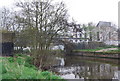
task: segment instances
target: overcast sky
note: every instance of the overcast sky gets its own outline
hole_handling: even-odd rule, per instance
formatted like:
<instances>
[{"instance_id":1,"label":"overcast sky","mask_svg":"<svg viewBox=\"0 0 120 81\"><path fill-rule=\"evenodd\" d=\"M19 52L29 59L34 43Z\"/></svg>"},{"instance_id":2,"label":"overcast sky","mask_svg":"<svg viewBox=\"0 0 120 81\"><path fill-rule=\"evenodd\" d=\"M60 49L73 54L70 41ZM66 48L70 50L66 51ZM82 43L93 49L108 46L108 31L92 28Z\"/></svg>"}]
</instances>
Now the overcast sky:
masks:
<instances>
[{"instance_id":1,"label":"overcast sky","mask_svg":"<svg viewBox=\"0 0 120 81\"><path fill-rule=\"evenodd\" d=\"M78 22L76 23L83 23L81 24L85 23L87 24L89 22L98 23L100 21L105 21L112 22L117 25L118 23L118 3L120 0L54 0L57 1L64 1L67 7L69 15L70 15L70 18L72 18ZM12 4L13 2L14 4L15 0L0 0L0 8L4 6L10 7Z\"/></svg>"}]
</instances>

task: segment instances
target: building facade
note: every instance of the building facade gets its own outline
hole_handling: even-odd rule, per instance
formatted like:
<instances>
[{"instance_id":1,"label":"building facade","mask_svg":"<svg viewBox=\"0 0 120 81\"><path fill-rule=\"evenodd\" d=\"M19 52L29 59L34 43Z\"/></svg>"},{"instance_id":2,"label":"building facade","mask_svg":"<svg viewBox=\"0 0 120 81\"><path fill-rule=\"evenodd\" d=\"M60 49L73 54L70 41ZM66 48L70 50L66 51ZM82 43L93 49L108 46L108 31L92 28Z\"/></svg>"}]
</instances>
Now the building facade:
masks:
<instances>
[{"instance_id":1,"label":"building facade","mask_svg":"<svg viewBox=\"0 0 120 81\"><path fill-rule=\"evenodd\" d=\"M113 26L111 22L99 21L99 22L96 26L91 24L85 25L87 26L78 24L70 23L69 24L69 30L65 33L69 34L67 35L68 37L66 38L70 38L68 40L74 43L87 42L92 41L103 42L110 45L117 45L118 43L118 30L116 26L115 28L114 24Z\"/></svg>"},{"instance_id":2,"label":"building facade","mask_svg":"<svg viewBox=\"0 0 120 81\"><path fill-rule=\"evenodd\" d=\"M97 25L95 29L97 31L95 32L99 34L99 41L103 42L109 45L118 45L118 28L111 24L113 23L109 22L100 21Z\"/></svg>"}]
</instances>

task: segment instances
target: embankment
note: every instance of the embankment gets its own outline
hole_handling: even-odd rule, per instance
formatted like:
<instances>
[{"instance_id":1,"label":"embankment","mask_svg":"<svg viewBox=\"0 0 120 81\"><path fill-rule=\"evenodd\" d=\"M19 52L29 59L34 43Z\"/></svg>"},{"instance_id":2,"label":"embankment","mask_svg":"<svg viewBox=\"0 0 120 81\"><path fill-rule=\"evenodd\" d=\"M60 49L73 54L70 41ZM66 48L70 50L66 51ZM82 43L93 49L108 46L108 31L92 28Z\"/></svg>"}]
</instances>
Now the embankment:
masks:
<instances>
[{"instance_id":1,"label":"embankment","mask_svg":"<svg viewBox=\"0 0 120 81\"><path fill-rule=\"evenodd\" d=\"M120 58L120 55L117 53L110 53L98 52L74 52L73 56L74 55L76 55L90 57L94 57L105 58L118 59Z\"/></svg>"}]
</instances>

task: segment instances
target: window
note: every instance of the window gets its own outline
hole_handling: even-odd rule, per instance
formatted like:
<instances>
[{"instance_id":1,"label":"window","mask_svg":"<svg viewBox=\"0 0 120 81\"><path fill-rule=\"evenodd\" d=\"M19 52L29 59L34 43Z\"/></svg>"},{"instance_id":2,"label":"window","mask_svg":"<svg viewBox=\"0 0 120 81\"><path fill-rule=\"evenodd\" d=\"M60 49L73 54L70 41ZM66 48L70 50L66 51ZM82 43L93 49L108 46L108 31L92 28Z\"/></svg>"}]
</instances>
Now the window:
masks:
<instances>
[{"instance_id":1,"label":"window","mask_svg":"<svg viewBox=\"0 0 120 81\"><path fill-rule=\"evenodd\" d=\"M97 32L97 41L100 41L99 32Z\"/></svg>"}]
</instances>

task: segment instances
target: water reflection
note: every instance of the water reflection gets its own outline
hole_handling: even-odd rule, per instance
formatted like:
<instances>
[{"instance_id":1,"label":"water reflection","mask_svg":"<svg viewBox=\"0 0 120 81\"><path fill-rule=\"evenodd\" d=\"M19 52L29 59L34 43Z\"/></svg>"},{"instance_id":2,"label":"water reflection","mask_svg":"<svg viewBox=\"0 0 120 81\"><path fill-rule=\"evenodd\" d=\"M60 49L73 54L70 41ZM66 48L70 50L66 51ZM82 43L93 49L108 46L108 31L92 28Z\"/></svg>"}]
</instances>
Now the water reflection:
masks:
<instances>
[{"instance_id":1,"label":"water reflection","mask_svg":"<svg viewBox=\"0 0 120 81\"><path fill-rule=\"evenodd\" d=\"M64 66L65 64L64 58L56 57L57 61L59 61L58 64L60 66Z\"/></svg>"},{"instance_id":2,"label":"water reflection","mask_svg":"<svg viewBox=\"0 0 120 81\"><path fill-rule=\"evenodd\" d=\"M57 67L53 69L54 71L58 73L58 75L59 75L64 78L67 79L118 79L118 66L114 66L108 63L100 62L98 62L98 61L94 59L95 60L86 59L88 58L79 57L71 56L67 56L69 57L59 58L59 61L61 58L61 61L60 62L65 66L61 67ZM115 62L114 59L113 62ZM111 58L110 60L112 60Z\"/></svg>"}]
</instances>

